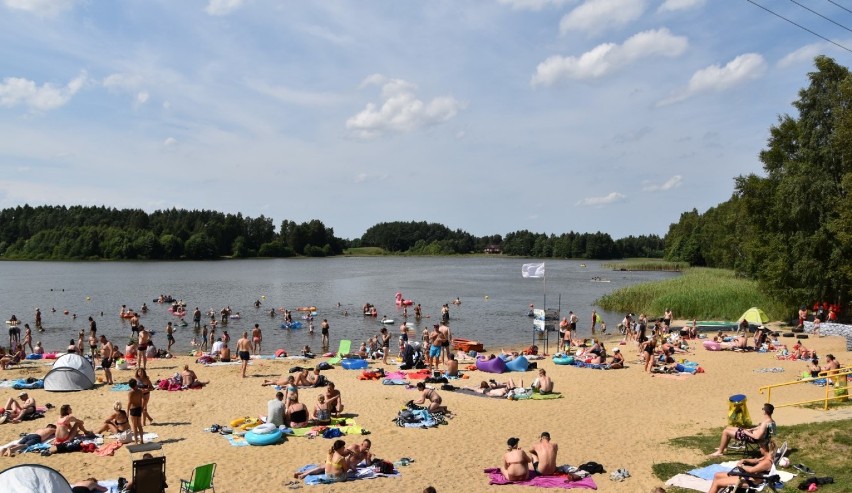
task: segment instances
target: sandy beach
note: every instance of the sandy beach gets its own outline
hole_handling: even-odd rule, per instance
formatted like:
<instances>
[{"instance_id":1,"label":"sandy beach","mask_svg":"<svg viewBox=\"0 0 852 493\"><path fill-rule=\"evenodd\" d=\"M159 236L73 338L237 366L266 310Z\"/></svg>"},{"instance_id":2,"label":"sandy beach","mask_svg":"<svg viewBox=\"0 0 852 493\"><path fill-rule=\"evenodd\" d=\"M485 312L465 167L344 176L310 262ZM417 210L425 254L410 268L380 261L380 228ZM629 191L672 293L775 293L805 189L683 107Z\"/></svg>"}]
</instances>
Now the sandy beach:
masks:
<instances>
[{"instance_id":1,"label":"sandy beach","mask_svg":"<svg viewBox=\"0 0 852 493\"><path fill-rule=\"evenodd\" d=\"M542 431L549 431L560 448L558 463L577 465L591 460L603 464L607 471L626 468L632 476L620 484L609 479L609 474L593 476L601 492L644 492L663 484L650 472L653 463L669 461L696 462L711 451L686 451L665 445L668 439L724 425L730 395L745 393L752 417L758 419L760 406L766 398L757 391L763 385L793 380L805 369L805 362L777 360L774 353L709 352L696 343L691 354L681 356L699 362L705 373L678 379L644 373L633 345L621 346L630 368L606 371L554 365L548 358L537 363L551 375L563 399L537 401L514 401L482 398L439 390L455 417L445 426L424 430L401 428L392 422L403 403L416 397L416 390L356 379L360 372L337 368L323 373L342 391L347 414L370 433L375 455L393 462L407 456L416 461L400 469L401 477L354 481L346 484L302 487L326 491L419 491L431 484L440 492L501 490L524 491L534 488L514 486L489 486L483 468L498 466L508 437L516 436L527 450ZM156 422L145 430L157 433L167 459L168 491L178 491L180 478L188 479L193 467L212 462L218 463L215 484L219 492L272 491L284 488L298 467L323 461L332 440L291 438L279 445L262 447L233 447L224 436L203 431L214 423L223 425L238 417L266 414L266 402L274 396L274 388L260 386L263 379L281 376L297 363L274 360L254 360L249 367L250 378L240 379L238 366L202 366L192 356L149 361L151 380L168 377L188 363L209 386L201 390L153 391L149 409ZM96 426L108 415L116 399L126 403L126 394L100 384L95 390L70 393L32 392L39 405L54 404L44 420L0 425L0 440L5 444L25 432L56 421L60 405L68 403L88 426ZM131 478L131 455L122 447L110 458L77 452L43 457L34 453L0 459L0 469L23 463L41 463L57 469L72 482L90 476L100 479ZM782 439L784 425L852 417L852 407L827 411L799 408L779 408L775 415ZM806 340L807 346L822 355L833 352L843 365L850 357L840 336ZM800 385L773 394L773 403L788 403L792 399L819 398L826 390L812 385ZM40 361L0 373L1 378L43 377L50 367ZM468 371L469 379L452 382L457 385L477 384L484 379L523 378L527 385L534 377L534 372L495 375ZM311 407L321 389L302 389L300 399ZM116 383L128 380L133 371L114 371ZM782 373L755 372L762 368L784 368ZM18 392L3 387L2 400ZM361 436L347 436L347 444L360 440ZM621 337L609 336L610 349ZM796 339L782 338L790 347Z\"/></svg>"}]
</instances>

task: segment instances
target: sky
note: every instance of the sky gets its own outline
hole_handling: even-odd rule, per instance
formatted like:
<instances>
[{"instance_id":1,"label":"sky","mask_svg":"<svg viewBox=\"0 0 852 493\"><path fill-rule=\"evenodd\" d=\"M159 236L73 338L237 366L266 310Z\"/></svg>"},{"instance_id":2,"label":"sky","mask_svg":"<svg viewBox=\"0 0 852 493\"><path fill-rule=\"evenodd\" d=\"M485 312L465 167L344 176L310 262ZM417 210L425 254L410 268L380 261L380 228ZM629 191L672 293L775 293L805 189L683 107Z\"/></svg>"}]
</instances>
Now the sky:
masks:
<instances>
[{"instance_id":1,"label":"sky","mask_svg":"<svg viewBox=\"0 0 852 493\"><path fill-rule=\"evenodd\" d=\"M665 233L685 210L704 210L730 198L735 176L763 172L758 156L780 114L795 114L791 105L813 69L813 57L822 53L849 67L850 53L743 0L320 0L0 0L0 209L20 205L100 205L149 211L167 208L206 209L301 222L319 219L339 237L356 239L377 222L426 220L481 236L524 230L550 234L603 231L615 237ZM797 0L835 24L788 0L753 0L835 42L852 48L852 5L845 0Z\"/></svg>"}]
</instances>

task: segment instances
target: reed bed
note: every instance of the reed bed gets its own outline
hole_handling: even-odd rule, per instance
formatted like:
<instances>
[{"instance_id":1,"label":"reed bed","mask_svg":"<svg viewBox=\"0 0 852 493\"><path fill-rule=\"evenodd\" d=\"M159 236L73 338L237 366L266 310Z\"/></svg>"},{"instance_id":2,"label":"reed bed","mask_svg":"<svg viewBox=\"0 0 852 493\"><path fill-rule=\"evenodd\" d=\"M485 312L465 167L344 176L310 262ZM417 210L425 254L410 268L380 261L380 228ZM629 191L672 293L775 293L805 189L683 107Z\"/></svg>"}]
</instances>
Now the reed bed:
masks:
<instances>
[{"instance_id":1,"label":"reed bed","mask_svg":"<svg viewBox=\"0 0 852 493\"><path fill-rule=\"evenodd\" d=\"M686 262L672 262L659 259L629 259L625 261L610 263L603 263L602 267L611 269L617 271L657 271L680 272L688 268L689 264Z\"/></svg>"},{"instance_id":2,"label":"reed bed","mask_svg":"<svg viewBox=\"0 0 852 493\"><path fill-rule=\"evenodd\" d=\"M640 284L622 288L606 295L596 302L604 309L621 312L644 313L650 317L661 316L668 307L673 311L675 318L682 319L717 320L736 320L748 308L755 306L763 309L772 320L785 320L788 310L780 302L766 295L759 290L756 281L740 278L732 271L720 269L698 268L688 268L681 277Z\"/></svg>"}]
</instances>

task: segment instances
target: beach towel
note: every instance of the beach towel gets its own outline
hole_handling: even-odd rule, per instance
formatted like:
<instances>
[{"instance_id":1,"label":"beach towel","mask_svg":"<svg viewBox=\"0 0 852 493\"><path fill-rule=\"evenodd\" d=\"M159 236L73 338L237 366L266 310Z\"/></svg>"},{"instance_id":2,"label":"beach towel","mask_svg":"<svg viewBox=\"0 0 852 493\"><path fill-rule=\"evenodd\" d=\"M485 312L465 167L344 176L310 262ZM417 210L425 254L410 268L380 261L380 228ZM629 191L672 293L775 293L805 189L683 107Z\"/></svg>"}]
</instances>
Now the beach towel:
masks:
<instances>
[{"instance_id":1,"label":"beach towel","mask_svg":"<svg viewBox=\"0 0 852 493\"><path fill-rule=\"evenodd\" d=\"M229 442L231 446L239 447L250 446L250 444L241 436L230 434L226 434L222 436L224 436Z\"/></svg>"},{"instance_id":2,"label":"beach towel","mask_svg":"<svg viewBox=\"0 0 852 493\"><path fill-rule=\"evenodd\" d=\"M16 380L2 380L4 381L0 381L0 388L10 388L14 385L15 381Z\"/></svg>"},{"instance_id":3,"label":"beach towel","mask_svg":"<svg viewBox=\"0 0 852 493\"><path fill-rule=\"evenodd\" d=\"M102 456L113 456L115 451L123 445L120 441L115 441L103 445L98 448L94 453L95 455Z\"/></svg>"},{"instance_id":4,"label":"beach towel","mask_svg":"<svg viewBox=\"0 0 852 493\"><path fill-rule=\"evenodd\" d=\"M373 479L381 477L398 477L401 475L398 470L394 470L393 474L376 473L372 467L359 467L356 472L349 471L347 478L347 481L366 479ZM330 484L335 482L329 480L325 474L320 474L318 475L314 475L306 476L304 480L306 485ZM315 464L309 464L299 469L298 472L304 472L317 467Z\"/></svg>"},{"instance_id":5,"label":"beach towel","mask_svg":"<svg viewBox=\"0 0 852 493\"><path fill-rule=\"evenodd\" d=\"M345 435L360 435L369 433L359 425L350 419L342 418L332 418L331 424L326 426L312 426L300 428L288 428L284 430L284 434L297 437L314 436L321 434L324 429L329 428L335 428Z\"/></svg>"},{"instance_id":6,"label":"beach towel","mask_svg":"<svg viewBox=\"0 0 852 493\"><path fill-rule=\"evenodd\" d=\"M381 381L385 385L406 385L409 383L407 380L386 378Z\"/></svg>"},{"instance_id":7,"label":"beach towel","mask_svg":"<svg viewBox=\"0 0 852 493\"><path fill-rule=\"evenodd\" d=\"M409 372L406 376L410 379L418 380L425 379L431 375L430 371L427 369L420 370Z\"/></svg>"},{"instance_id":8,"label":"beach towel","mask_svg":"<svg viewBox=\"0 0 852 493\"><path fill-rule=\"evenodd\" d=\"M504 485L508 484L524 486L530 486L544 488L558 488L569 489L576 488L597 490L597 486L594 480L591 476L575 481L569 481L565 475L542 476L534 474L531 478L525 481L513 482L508 481L502 474L499 468L490 468L483 471L489 476L489 484L494 485Z\"/></svg>"},{"instance_id":9,"label":"beach towel","mask_svg":"<svg viewBox=\"0 0 852 493\"><path fill-rule=\"evenodd\" d=\"M114 384L111 388L110 390L115 392L120 391L130 391L130 387L128 384L122 383L118 383L120 384Z\"/></svg>"},{"instance_id":10,"label":"beach towel","mask_svg":"<svg viewBox=\"0 0 852 493\"><path fill-rule=\"evenodd\" d=\"M107 489L105 493L119 493L120 491L118 484L118 480L98 480L98 485Z\"/></svg>"},{"instance_id":11,"label":"beach towel","mask_svg":"<svg viewBox=\"0 0 852 493\"><path fill-rule=\"evenodd\" d=\"M708 480L699 478L688 474L679 474L666 481L665 486L674 486L687 489L691 489L707 493L713 482Z\"/></svg>"},{"instance_id":12,"label":"beach towel","mask_svg":"<svg viewBox=\"0 0 852 493\"><path fill-rule=\"evenodd\" d=\"M651 375L652 377L665 379L678 380L686 380L693 376L692 374L684 373L674 374L656 373Z\"/></svg>"},{"instance_id":13,"label":"beach towel","mask_svg":"<svg viewBox=\"0 0 852 493\"><path fill-rule=\"evenodd\" d=\"M241 361L237 360L235 361L233 360L229 362L221 362L205 363L204 366L231 366L240 365ZM246 365L252 365L252 361L248 361Z\"/></svg>"},{"instance_id":14,"label":"beach towel","mask_svg":"<svg viewBox=\"0 0 852 493\"><path fill-rule=\"evenodd\" d=\"M687 474L703 479L711 481L716 473L721 472L728 472L736 465L728 467L722 464L713 464L700 468L698 468L688 471Z\"/></svg>"}]
</instances>

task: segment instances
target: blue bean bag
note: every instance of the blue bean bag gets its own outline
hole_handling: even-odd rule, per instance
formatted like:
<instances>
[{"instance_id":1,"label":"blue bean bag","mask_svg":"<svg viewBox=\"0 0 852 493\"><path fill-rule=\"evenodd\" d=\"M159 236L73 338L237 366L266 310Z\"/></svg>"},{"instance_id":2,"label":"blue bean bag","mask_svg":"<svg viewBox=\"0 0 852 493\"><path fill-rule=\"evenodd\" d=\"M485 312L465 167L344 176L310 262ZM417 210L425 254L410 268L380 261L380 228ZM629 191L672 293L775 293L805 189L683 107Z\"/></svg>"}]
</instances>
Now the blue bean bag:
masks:
<instances>
[{"instance_id":1,"label":"blue bean bag","mask_svg":"<svg viewBox=\"0 0 852 493\"><path fill-rule=\"evenodd\" d=\"M510 361L506 363L506 368L510 371L514 371L523 372L527 371L529 366L529 362L525 356L521 355Z\"/></svg>"},{"instance_id":2,"label":"blue bean bag","mask_svg":"<svg viewBox=\"0 0 852 493\"><path fill-rule=\"evenodd\" d=\"M38 360L43 358L43 354L39 354L31 353L32 354L28 354L26 357L27 360Z\"/></svg>"},{"instance_id":3,"label":"blue bean bag","mask_svg":"<svg viewBox=\"0 0 852 493\"><path fill-rule=\"evenodd\" d=\"M492 359L477 358L476 362L476 366L478 370L490 373L503 373L507 371L506 363L499 357L496 357Z\"/></svg>"},{"instance_id":4,"label":"blue bean bag","mask_svg":"<svg viewBox=\"0 0 852 493\"><path fill-rule=\"evenodd\" d=\"M559 365L572 365L574 362L574 357L572 356L566 355L563 355L559 356L554 356L553 359L554 364Z\"/></svg>"},{"instance_id":5,"label":"blue bean bag","mask_svg":"<svg viewBox=\"0 0 852 493\"><path fill-rule=\"evenodd\" d=\"M349 370L353 370L364 369L368 367L368 361L364 359L343 359L341 362L341 366L345 369Z\"/></svg>"}]
</instances>

